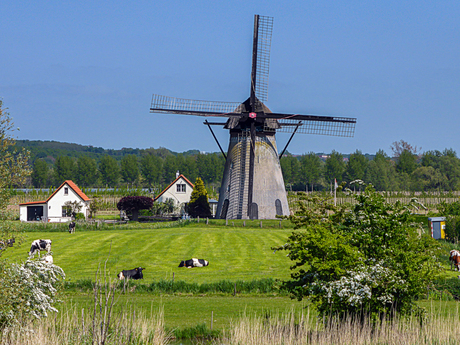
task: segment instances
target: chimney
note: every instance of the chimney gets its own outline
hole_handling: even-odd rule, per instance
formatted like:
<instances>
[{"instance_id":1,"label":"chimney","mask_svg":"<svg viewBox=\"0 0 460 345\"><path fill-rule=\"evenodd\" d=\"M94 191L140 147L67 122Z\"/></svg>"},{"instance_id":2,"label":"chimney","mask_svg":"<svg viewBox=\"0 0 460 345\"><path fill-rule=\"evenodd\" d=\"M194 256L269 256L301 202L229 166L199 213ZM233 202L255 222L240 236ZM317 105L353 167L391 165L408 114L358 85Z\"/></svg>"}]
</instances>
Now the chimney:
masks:
<instances>
[{"instance_id":1,"label":"chimney","mask_svg":"<svg viewBox=\"0 0 460 345\"><path fill-rule=\"evenodd\" d=\"M176 180L178 178L180 174L178 170L176 173Z\"/></svg>"}]
</instances>

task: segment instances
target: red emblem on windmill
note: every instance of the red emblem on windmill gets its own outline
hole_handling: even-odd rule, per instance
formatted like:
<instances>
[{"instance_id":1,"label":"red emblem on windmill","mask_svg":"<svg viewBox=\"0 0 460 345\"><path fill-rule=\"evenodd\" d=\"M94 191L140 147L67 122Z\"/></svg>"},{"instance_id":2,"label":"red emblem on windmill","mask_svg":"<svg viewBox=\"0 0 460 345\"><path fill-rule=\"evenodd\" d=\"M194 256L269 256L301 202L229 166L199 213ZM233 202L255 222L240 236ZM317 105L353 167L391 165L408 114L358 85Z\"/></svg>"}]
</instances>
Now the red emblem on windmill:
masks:
<instances>
[{"instance_id":1,"label":"red emblem on windmill","mask_svg":"<svg viewBox=\"0 0 460 345\"><path fill-rule=\"evenodd\" d=\"M255 112L251 112L250 114L249 112L249 117L252 118L256 118L257 114Z\"/></svg>"}]
</instances>

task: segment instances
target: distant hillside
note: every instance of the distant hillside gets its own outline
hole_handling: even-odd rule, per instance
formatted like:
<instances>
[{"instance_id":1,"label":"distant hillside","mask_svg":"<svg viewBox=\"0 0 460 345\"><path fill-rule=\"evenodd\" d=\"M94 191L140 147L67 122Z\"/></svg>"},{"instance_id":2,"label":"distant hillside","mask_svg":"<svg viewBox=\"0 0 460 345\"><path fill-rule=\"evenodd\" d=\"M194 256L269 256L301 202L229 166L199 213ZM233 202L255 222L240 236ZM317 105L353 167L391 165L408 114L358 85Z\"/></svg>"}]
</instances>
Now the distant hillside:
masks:
<instances>
[{"instance_id":1,"label":"distant hillside","mask_svg":"<svg viewBox=\"0 0 460 345\"><path fill-rule=\"evenodd\" d=\"M56 158L60 156L67 156L77 158L84 155L93 158L98 162L102 156L109 155L120 161L122 157L129 154L133 154L137 156L141 156L148 153L164 158L170 155L177 156L179 153L170 150L162 147L157 149L153 148L144 149L134 148L123 148L119 150L109 149L105 149L101 147L96 147L77 144L54 141L50 141L16 140L16 147L22 148L22 147L30 151L32 163L38 158L42 158L50 164L53 164ZM199 150L191 150L181 153L184 156L195 155L199 153Z\"/></svg>"}]
</instances>

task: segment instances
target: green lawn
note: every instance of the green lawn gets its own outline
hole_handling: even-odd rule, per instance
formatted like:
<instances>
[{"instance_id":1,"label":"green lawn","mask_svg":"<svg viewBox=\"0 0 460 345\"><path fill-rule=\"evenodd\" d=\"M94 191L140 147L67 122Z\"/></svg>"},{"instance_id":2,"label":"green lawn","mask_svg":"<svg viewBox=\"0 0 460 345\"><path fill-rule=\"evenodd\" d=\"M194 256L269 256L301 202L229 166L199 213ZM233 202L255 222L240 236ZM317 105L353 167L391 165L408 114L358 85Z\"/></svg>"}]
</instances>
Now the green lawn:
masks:
<instances>
[{"instance_id":1,"label":"green lawn","mask_svg":"<svg viewBox=\"0 0 460 345\"><path fill-rule=\"evenodd\" d=\"M299 302L288 297L252 296L224 296L208 295L204 296L180 295L165 295L161 296L143 293L134 293L136 294L117 295L114 310L116 314L123 310L129 313L135 312L137 314L144 313L148 316L162 308L164 312L165 325L169 328L180 328L193 327L201 323L206 323L207 327L210 327L211 314L214 316L214 329L221 329L230 325L231 320L235 320L244 313L249 316L256 315L260 316L266 313L284 313L294 310L301 313L307 302ZM60 298L65 302L57 308L64 313L72 311L76 311L77 316L83 307L87 311L94 309L94 297L92 293L70 293Z\"/></svg>"},{"instance_id":2,"label":"green lawn","mask_svg":"<svg viewBox=\"0 0 460 345\"><path fill-rule=\"evenodd\" d=\"M186 226L154 229L152 224L138 224L138 228L95 231L78 231L73 234L63 231L24 232L26 239L22 246L15 245L4 253L2 257L14 261L21 261L26 259L32 241L40 238L53 240L52 249L55 263L63 268L69 281L88 279L94 280L98 265L103 266L106 259L109 276L114 279L120 270L141 266L146 268L143 281L134 284L147 284L162 279L172 279L173 273L175 279L193 283L209 283L227 280L234 282L238 280L249 281L266 278L281 279L289 278L291 262L283 251L274 253L271 247L284 244L292 229L278 228L279 222L264 223L264 229L247 221L247 227L242 227L240 221L228 226L212 224L190 224ZM137 292L124 295L117 291L116 312L123 309L149 313L163 307L166 327L171 328L192 327L204 322L210 327L211 312L214 316L214 329L221 329L229 325L231 321L243 313L262 315L269 313L284 312L292 309L299 311L306 306L306 302L300 302L278 295L226 295L210 294L202 295L178 294L172 295ZM65 302L57 308L62 312L89 310L94 307L92 292L81 292L71 290L62 292L61 299ZM422 301L421 305L442 314L447 313L458 313L457 302L438 302ZM194 257L203 258L210 262L209 267L189 269L177 267L180 261ZM450 277L457 276L458 272L446 270L445 274ZM447 254L442 257L443 264L448 268ZM447 244L443 250L448 252Z\"/></svg>"},{"instance_id":3,"label":"green lawn","mask_svg":"<svg viewBox=\"0 0 460 345\"><path fill-rule=\"evenodd\" d=\"M3 257L16 261L25 260L32 241L39 238L52 240L52 250L55 264L61 266L67 274L67 280L94 279L98 264L103 265L108 257L107 268L110 276L115 277L120 270L142 266L146 268L143 279L147 283L159 279L171 279L174 272L175 279L199 283L219 281L225 279L230 281L269 278L288 278L290 261L284 252L273 253L272 246L283 244L293 229L270 229L209 226L204 225L197 227L184 227L157 229L145 228L129 230L79 231L73 234L66 232L25 232L26 240L22 246L15 246L6 251ZM180 261L191 257L207 259L210 263L208 267L190 269L178 267Z\"/></svg>"}]
</instances>

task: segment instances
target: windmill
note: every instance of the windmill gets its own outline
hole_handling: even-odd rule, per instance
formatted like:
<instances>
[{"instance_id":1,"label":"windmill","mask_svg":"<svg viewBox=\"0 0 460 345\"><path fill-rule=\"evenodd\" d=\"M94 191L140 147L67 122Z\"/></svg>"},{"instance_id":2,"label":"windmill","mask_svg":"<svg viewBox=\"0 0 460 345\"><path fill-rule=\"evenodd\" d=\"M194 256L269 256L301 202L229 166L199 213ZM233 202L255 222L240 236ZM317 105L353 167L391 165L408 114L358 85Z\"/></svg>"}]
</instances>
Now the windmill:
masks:
<instances>
[{"instance_id":1,"label":"windmill","mask_svg":"<svg viewBox=\"0 0 460 345\"><path fill-rule=\"evenodd\" d=\"M295 133L314 134L350 137L354 135L356 119L343 117L276 113L271 112L265 104L267 98L269 63L273 18L264 16L255 15L254 24L250 97L242 103L236 102L217 102L176 98L154 94L152 98L150 112L227 118L227 122L213 122L205 121L226 160L217 209L216 217L226 219L273 219L277 216L289 215L289 208L280 164L280 160ZM230 131L230 139L227 153L224 152L211 127L215 125L222 126ZM282 152L278 154L275 137L276 132L292 133Z\"/></svg>"}]
</instances>

